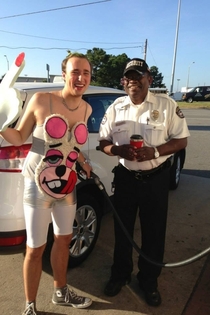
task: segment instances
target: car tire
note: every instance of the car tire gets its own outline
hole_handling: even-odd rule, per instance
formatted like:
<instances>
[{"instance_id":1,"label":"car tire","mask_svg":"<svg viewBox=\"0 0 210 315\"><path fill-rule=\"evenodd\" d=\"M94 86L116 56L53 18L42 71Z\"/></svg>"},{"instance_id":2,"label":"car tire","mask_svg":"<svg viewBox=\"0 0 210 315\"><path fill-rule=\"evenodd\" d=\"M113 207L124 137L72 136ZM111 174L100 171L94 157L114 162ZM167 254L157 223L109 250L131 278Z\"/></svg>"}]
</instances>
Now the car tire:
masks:
<instances>
[{"instance_id":1,"label":"car tire","mask_svg":"<svg viewBox=\"0 0 210 315\"><path fill-rule=\"evenodd\" d=\"M68 263L69 268L73 268L81 264L90 254L94 248L99 234L101 222L102 215L100 207L97 201L94 196L83 193L81 194L78 193L77 200L77 209L73 229L73 237L69 248L70 252L69 259L69 265Z\"/></svg>"},{"instance_id":2,"label":"car tire","mask_svg":"<svg viewBox=\"0 0 210 315\"><path fill-rule=\"evenodd\" d=\"M190 96L187 100L188 103L193 103L193 98L191 97Z\"/></svg>"},{"instance_id":3,"label":"car tire","mask_svg":"<svg viewBox=\"0 0 210 315\"><path fill-rule=\"evenodd\" d=\"M181 156L178 151L174 156L173 163L170 170L170 189L173 190L177 189L177 188L179 184L181 173L182 166L181 161Z\"/></svg>"}]
</instances>

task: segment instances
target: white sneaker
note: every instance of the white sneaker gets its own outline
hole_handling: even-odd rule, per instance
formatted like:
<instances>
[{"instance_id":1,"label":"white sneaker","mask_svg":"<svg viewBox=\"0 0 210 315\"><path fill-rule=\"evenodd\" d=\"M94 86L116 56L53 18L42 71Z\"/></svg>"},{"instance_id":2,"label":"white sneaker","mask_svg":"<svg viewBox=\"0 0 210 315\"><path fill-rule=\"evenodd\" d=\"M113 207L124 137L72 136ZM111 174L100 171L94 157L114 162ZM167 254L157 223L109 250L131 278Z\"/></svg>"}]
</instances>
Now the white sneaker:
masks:
<instances>
[{"instance_id":1,"label":"white sneaker","mask_svg":"<svg viewBox=\"0 0 210 315\"><path fill-rule=\"evenodd\" d=\"M71 306L75 308L85 308L89 307L92 303L92 301L90 298L79 296L71 289L66 286L64 289L64 293L63 295L61 289L57 289L56 292L54 292L52 299L53 304Z\"/></svg>"},{"instance_id":2,"label":"white sneaker","mask_svg":"<svg viewBox=\"0 0 210 315\"><path fill-rule=\"evenodd\" d=\"M24 312L23 311L22 315L37 315L35 311L35 308L34 303L30 303L26 308Z\"/></svg>"}]
</instances>

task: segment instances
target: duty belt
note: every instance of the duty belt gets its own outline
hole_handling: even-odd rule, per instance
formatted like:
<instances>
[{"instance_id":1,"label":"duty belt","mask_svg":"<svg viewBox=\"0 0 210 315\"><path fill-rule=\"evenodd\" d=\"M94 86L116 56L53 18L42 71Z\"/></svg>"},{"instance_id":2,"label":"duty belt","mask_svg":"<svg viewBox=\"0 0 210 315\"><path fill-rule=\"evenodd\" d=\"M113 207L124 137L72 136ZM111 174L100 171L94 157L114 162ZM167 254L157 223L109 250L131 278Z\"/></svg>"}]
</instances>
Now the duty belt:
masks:
<instances>
[{"instance_id":1,"label":"duty belt","mask_svg":"<svg viewBox=\"0 0 210 315\"><path fill-rule=\"evenodd\" d=\"M123 168L127 170L132 174L133 174L136 179L138 180L142 180L147 179L162 172L165 169L169 168L171 165L171 159L169 158L163 163L157 167L150 170L141 170L133 171L135 170L130 170L126 168L121 164L119 164L120 168L122 166Z\"/></svg>"}]
</instances>

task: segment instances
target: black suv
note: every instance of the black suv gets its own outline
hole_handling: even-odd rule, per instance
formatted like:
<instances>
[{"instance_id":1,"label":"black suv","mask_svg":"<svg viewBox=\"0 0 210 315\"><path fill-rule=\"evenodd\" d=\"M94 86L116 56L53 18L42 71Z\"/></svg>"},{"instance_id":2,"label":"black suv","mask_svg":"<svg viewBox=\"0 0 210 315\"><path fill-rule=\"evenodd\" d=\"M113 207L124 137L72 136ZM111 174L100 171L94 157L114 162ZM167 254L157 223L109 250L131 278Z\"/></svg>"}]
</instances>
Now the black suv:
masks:
<instances>
[{"instance_id":1,"label":"black suv","mask_svg":"<svg viewBox=\"0 0 210 315\"><path fill-rule=\"evenodd\" d=\"M183 94L182 99L184 101L189 102L187 103L192 103L194 101L210 101L210 86L200 86L193 88L187 92Z\"/></svg>"}]
</instances>

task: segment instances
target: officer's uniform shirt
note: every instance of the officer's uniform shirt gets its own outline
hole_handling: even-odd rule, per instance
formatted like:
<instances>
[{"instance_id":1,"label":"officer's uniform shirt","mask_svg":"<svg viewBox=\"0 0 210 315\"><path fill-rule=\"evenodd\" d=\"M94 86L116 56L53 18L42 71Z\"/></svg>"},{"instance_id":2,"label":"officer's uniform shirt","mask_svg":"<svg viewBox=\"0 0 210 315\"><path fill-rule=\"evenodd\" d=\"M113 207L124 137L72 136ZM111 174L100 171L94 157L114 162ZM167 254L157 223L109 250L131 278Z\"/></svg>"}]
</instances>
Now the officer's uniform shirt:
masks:
<instances>
[{"instance_id":1,"label":"officer's uniform shirt","mask_svg":"<svg viewBox=\"0 0 210 315\"><path fill-rule=\"evenodd\" d=\"M148 91L148 93L143 103L136 105L133 104L129 96L120 97L112 104L108 108L103 119L100 127L98 140L107 140L116 145L130 144L130 138L132 134L138 134L142 136L144 140L144 146L156 147L167 142L171 139L180 139L190 136L186 121L183 114L175 101L165 94L154 94ZM134 161L130 161L120 157L118 157L120 163L130 170L149 170L158 166L164 162L170 155L165 156L160 156L159 158L141 162Z\"/></svg>"}]
</instances>

